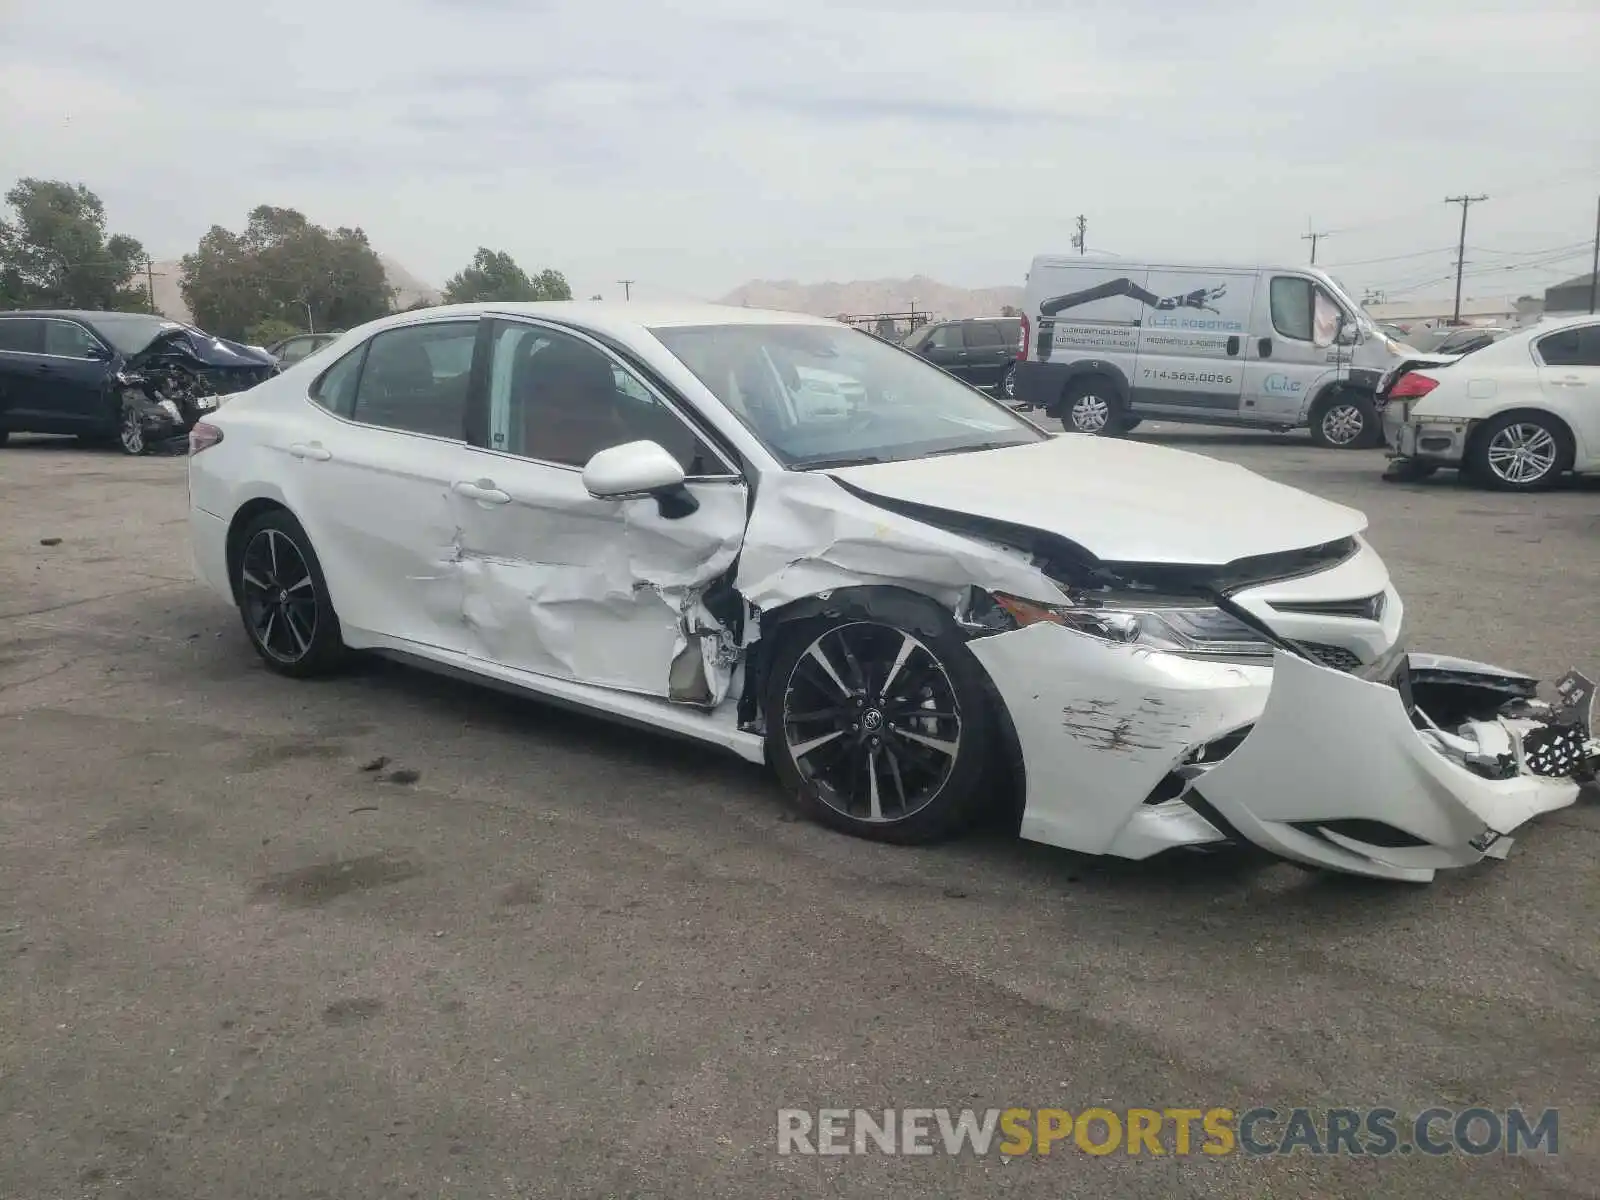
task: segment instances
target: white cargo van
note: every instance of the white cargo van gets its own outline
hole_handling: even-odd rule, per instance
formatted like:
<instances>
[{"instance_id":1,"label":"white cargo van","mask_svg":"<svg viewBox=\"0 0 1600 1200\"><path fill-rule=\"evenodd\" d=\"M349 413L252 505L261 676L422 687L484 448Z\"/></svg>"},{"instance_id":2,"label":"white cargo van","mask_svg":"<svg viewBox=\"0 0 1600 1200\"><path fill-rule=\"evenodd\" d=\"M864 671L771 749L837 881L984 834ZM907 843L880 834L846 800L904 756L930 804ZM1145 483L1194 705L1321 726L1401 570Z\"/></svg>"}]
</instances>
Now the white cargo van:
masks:
<instances>
[{"instance_id":1,"label":"white cargo van","mask_svg":"<svg viewBox=\"0 0 1600 1200\"><path fill-rule=\"evenodd\" d=\"M1289 429L1308 425L1317 444L1341 448L1377 447L1383 438L1373 393L1385 372L1400 362L1406 348L1382 332L1335 280L1315 268L1184 265L1076 255L1035 257L1025 285L1023 346L1016 371L1016 401L1043 410L1070 432L1115 435L1149 419Z\"/></svg>"}]
</instances>

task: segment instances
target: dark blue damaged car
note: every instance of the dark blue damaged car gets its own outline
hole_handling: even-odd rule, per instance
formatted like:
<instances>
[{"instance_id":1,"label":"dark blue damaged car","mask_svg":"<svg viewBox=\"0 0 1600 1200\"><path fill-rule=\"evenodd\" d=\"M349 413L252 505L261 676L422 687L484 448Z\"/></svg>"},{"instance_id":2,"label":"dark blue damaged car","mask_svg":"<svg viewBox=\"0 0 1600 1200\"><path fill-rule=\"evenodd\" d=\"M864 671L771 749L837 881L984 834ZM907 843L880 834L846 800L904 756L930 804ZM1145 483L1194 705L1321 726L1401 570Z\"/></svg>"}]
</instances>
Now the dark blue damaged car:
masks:
<instances>
[{"instance_id":1,"label":"dark blue damaged car","mask_svg":"<svg viewBox=\"0 0 1600 1200\"><path fill-rule=\"evenodd\" d=\"M264 350L213 336L192 326L154 315L135 313L44 310L0 312L0 446L14 433L65 434L118 445L129 455L182 446L192 425L230 394L244 391L278 372L277 360Z\"/></svg>"}]
</instances>

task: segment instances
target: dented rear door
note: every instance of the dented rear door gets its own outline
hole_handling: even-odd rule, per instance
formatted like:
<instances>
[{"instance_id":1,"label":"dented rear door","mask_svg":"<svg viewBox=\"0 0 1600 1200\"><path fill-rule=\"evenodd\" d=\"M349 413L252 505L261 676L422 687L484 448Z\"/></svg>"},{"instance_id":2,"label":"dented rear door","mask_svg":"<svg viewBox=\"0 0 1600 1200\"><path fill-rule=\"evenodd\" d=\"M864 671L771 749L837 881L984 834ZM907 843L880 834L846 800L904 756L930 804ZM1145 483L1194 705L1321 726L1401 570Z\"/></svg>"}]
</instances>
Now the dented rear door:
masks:
<instances>
[{"instance_id":1,"label":"dented rear door","mask_svg":"<svg viewBox=\"0 0 1600 1200\"><path fill-rule=\"evenodd\" d=\"M486 378L474 401L480 410L462 476L451 486L457 531L457 570L464 596L461 620L473 654L520 670L703 706L722 700L734 651L733 635L705 601L729 573L743 539L749 501L744 480L684 422L663 397L585 335L536 323L499 319L491 323ZM581 468L600 449L637 440L657 441L684 462L696 508L685 516L666 515L653 497L602 501L587 494Z\"/></svg>"}]
</instances>

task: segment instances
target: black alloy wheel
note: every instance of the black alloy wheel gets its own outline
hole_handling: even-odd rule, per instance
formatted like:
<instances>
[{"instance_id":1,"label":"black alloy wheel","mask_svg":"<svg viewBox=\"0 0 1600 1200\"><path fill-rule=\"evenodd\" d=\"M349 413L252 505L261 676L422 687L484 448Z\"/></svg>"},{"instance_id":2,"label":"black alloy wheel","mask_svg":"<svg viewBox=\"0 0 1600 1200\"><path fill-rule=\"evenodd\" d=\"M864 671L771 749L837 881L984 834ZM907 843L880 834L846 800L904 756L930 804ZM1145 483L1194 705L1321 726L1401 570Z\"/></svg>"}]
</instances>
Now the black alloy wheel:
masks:
<instances>
[{"instance_id":1,"label":"black alloy wheel","mask_svg":"<svg viewBox=\"0 0 1600 1200\"><path fill-rule=\"evenodd\" d=\"M958 631L911 621L891 624L880 615L856 613L796 629L775 657L767 697L768 754L788 788L817 820L848 833L884 841L921 842L944 837L967 823L980 796L979 783L990 757L992 720L979 669Z\"/></svg>"},{"instance_id":2,"label":"black alloy wheel","mask_svg":"<svg viewBox=\"0 0 1600 1200\"><path fill-rule=\"evenodd\" d=\"M320 566L301 527L289 514L279 509L259 517L244 534L238 558L236 588L242 618L253 646L268 666L282 674L302 677L322 673L336 664L343 650L337 618L330 604Z\"/></svg>"}]
</instances>

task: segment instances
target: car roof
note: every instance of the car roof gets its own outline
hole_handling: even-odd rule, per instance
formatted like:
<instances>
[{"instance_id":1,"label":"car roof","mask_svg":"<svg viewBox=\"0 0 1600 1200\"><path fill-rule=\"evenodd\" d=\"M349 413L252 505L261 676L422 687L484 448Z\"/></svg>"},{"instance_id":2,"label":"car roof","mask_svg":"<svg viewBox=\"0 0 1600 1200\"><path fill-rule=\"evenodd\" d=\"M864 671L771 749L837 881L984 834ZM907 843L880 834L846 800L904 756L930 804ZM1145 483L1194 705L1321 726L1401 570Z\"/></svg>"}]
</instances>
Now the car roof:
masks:
<instances>
[{"instance_id":1,"label":"car roof","mask_svg":"<svg viewBox=\"0 0 1600 1200\"><path fill-rule=\"evenodd\" d=\"M511 303L480 302L438 306L392 316L372 325L372 331L417 320L454 316L504 315L545 318L595 332L635 338L657 328L720 325L800 325L848 328L837 321L802 313L693 302L664 303L660 302L554 301Z\"/></svg>"},{"instance_id":2,"label":"car roof","mask_svg":"<svg viewBox=\"0 0 1600 1200\"><path fill-rule=\"evenodd\" d=\"M23 317L65 319L83 321L91 323L97 318L112 317L125 318L129 317L144 318L158 322L177 323L157 314L108 310L11 310L0 312L0 317Z\"/></svg>"}]
</instances>

